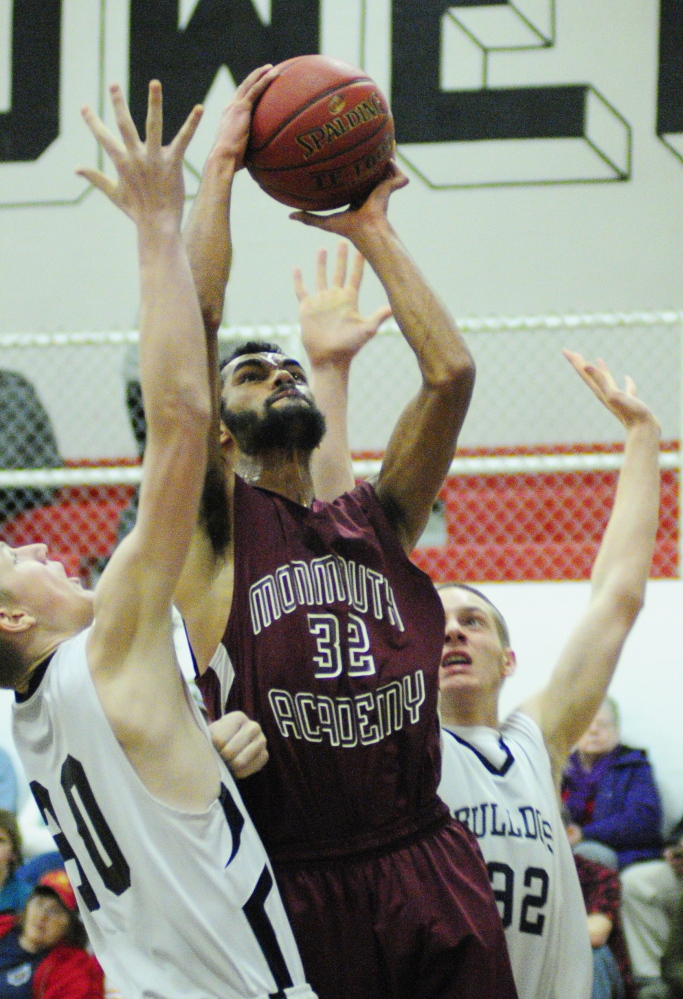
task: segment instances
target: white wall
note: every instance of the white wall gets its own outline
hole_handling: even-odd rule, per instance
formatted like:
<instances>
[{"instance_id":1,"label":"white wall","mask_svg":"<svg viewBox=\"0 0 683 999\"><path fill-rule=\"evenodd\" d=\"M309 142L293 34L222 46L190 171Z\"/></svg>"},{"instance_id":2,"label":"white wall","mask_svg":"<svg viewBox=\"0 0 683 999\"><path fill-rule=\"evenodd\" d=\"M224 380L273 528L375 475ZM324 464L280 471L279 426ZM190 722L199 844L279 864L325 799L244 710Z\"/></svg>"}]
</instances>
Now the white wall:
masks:
<instances>
[{"instance_id":1,"label":"white wall","mask_svg":"<svg viewBox=\"0 0 683 999\"><path fill-rule=\"evenodd\" d=\"M677 821L683 812L683 752L682 717L683 695L683 582L676 580L651 580L648 585L646 604L627 642L610 691L618 702L621 711L623 740L632 745L647 748L663 796L667 825ZM505 713L544 684L556 660L588 600L589 583L556 583L486 584L480 588L501 609L511 629L512 646L517 653L518 671L504 687L502 706Z\"/></svg>"}]
</instances>

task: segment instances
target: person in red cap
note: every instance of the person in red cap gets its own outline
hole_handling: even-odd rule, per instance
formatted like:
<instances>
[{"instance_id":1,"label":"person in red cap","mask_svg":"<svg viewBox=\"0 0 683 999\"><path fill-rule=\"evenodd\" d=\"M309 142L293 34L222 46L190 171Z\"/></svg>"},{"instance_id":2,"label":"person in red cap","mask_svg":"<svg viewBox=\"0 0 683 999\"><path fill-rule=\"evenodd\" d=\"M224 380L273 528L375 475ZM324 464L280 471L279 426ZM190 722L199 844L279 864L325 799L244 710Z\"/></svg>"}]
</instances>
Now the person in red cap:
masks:
<instances>
[{"instance_id":1,"label":"person in red cap","mask_svg":"<svg viewBox=\"0 0 683 999\"><path fill-rule=\"evenodd\" d=\"M86 934L78 913L76 897L64 870L53 870L43 875L29 897L22 915L18 918L11 914L0 915L0 999L103 999L103 973L96 959L86 951Z\"/></svg>"}]
</instances>

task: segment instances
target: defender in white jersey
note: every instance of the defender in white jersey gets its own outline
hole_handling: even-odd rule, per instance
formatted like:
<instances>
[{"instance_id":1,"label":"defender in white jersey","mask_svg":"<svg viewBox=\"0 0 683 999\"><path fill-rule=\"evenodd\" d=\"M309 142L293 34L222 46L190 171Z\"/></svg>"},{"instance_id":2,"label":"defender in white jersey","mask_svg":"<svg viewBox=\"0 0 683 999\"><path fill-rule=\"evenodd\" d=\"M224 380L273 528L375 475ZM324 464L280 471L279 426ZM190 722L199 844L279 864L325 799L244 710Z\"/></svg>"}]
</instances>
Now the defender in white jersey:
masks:
<instances>
[{"instance_id":1,"label":"defender in white jersey","mask_svg":"<svg viewBox=\"0 0 683 999\"><path fill-rule=\"evenodd\" d=\"M132 217L137 226L142 296L140 339L141 377L148 433L137 525L117 549L93 593L82 590L39 543L14 550L0 544L0 685L15 689L14 734L35 797L66 863L94 949L107 975L129 999L315 998L305 981L298 954L267 859L231 777L218 756L178 665L191 654L183 635L176 652L171 599L196 522L205 469L211 406L204 330L195 288L180 235L184 196L182 157L202 113L197 107L169 146L162 147L161 86L150 84L146 142L140 140L119 87L110 88L121 141L87 108L83 117L116 166L116 181L93 169L80 172ZM268 69L260 69L238 88L237 99L253 100L269 83Z\"/></svg>"},{"instance_id":2,"label":"defender in white jersey","mask_svg":"<svg viewBox=\"0 0 683 999\"><path fill-rule=\"evenodd\" d=\"M620 392L603 362L589 366L578 354L564 353L601 402L626 426L626 446L614 506L591 575L591 600L555 667L547 686L499 724L498 700L503 681L516 668L507 628L498 610L480 592L458 584L441 586L440 592L446 615L446 630L440 680L443 735L442 777L439 792L454 814L477 835L504 923L519 999L585 999L591 994L592 962L583 898L558 807L559 780L566 757L602 702L623 645L642 604L654 546L659 507L658 422L636 395L631 379Z\"/></svg>"}]
</instances>

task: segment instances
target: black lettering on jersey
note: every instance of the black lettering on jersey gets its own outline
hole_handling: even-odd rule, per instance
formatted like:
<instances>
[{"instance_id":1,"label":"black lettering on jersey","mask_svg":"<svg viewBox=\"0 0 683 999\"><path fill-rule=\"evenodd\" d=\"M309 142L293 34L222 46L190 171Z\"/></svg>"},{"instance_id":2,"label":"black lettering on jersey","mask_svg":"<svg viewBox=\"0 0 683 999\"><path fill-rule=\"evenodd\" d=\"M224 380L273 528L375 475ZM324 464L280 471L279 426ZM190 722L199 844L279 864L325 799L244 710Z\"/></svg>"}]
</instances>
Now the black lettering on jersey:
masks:
<instances>
[{"instance_id":1,"label":"black lettering on jersey","mask_svg":"<svg viewBox=\"0 0 683 999\"><path fill-rule=\"evenodd\" d=\"M500 916L505 930L509 927L512 921L513 911L514 871L508 864L497 862L488 862L487 868L495 900L499 905Z\"/></svg>"},{"instance_id":2,"label":"black lettering on jersey","mask_svg":"<svg viewBox=\"0 0 683 999\"><path fill-rule=\"evenodd\" d=\"M535 915L535 919L529 919L529 910L538 910L544 907L547 901L549 886L549 875L545 869L536 867L530 867L525 871L524 882L525 887L530 888L540 881L540 894L528 893L523 899L520 920L520 931L535 935L542 936L546 916L538 911Z\"/></svg>"},{"instance_id":3,"label":"black lettering on jersey","mask_svg":"<svg viewBox=\"0 0 683 999\"><path fill-rule=\"evenodd\" d=\"M495 803L491 803L491 836L505 836L507 831L507 827L504 821L501 827L498 827L497 822L497 812L498 804L494 802Z\"/></svg>"},{"instance_id":4,"label":"black lettering on jersey","mask_svg":"<svg viewBox=\"0 0 683 999\"><path fill-rule=\"evenodd\" d=\"M550 877L544 868L529 867L524 872L524 887L535 889L540 882L540 892L536 894L532 892L527 893L522 899L519 927L520 932L541 936L543 932L546 916L539 911L535 913L535 919L529 919L529 910L540 910L544 907L548 899ZM494 896L498 904L502 922L505 930L511 925L513 916L515 885L515 872L508 864L492 861L486 865Z\"/></svg>"},{"instance_id":5,"label":"black lettering on jersey","mask_svg":"<svg viewBox=\"0 0 683 999\"><path fill-rule=\"evenodd\" d=\"M487 811L488 807L487 803L484 803L479 806L474 806L472 809L472 817L471 830L478 839L486 836L487 822ZM478 828L477 816L480 811L481 813L481 821Z\"/></svg>"},{"instance_id":6,"label":"black lettering on jersey","mask_svg":"<svg viewBox=\"0 0 683 999\"><path fill-rule=\"evenodd\" d=\"M78 831L92 861L105 885L114 895L121 896L130 886L130 869L103 814L100 809L94 796L84 769L80 762L68 754L62 766L60 780ZM89 827L74 796L74 789L77 791L91 825L109 859L109 864L102 856Z\"/></svg>"},{"instance_id":7,"label":"black lettering on jersey","mask_svg":"<svg viewBox=\"0 0 683 999\"><path fill-rule=\"evenodd\" d=\"M221 782L219 799L227 822L230 829L232 840L232 850L229 858L225 866L227 868L232 861L239 850L241 839L241 834L245 821L242 814L231 795L227 787Z\"/></svg>"},{"instance_id":8,"label":"black lettering on jersey","mask_svg":"<svg viewBox=\"0 0 683 999\"><path fill-rule=\"evenodd\" d=\"M56 846L60 853L65 866L70 861L75 861L79 875L79 882L77 889L89 912L93 912L100 908L100 904L78 858L74 852L57 819L48 790L37 781L30 781L30 788L43 819L50 830ZM57 828L57 832L50 828L50 818Z\"/></svg>"},{"instance_id":9,"label":"black lettering on jersey","mask_svg":"<svg viewBox=\"0 0 683 999\"><path fill-rule=\"evenodd\" d=\"M522 817L525 829L525 838L535 840L538 838L538 831L535 810L530 806L522 806L519 810Z\"/></svg>"},{"instance_id":10,"label":"black lettering on jersey","mask_svg":"<svg viewBox=\"0 0 683 999\"><path fill-rule=\"evenodd\" d=\"M273 879L268 868L264 867L252 894L244 905L243 910L275 981L278 991L269 999L285 999L285 990L293 986L293 981L277 939L275 931L265 909L265 902L273 886Z\"/></svg>"}]
</instances>

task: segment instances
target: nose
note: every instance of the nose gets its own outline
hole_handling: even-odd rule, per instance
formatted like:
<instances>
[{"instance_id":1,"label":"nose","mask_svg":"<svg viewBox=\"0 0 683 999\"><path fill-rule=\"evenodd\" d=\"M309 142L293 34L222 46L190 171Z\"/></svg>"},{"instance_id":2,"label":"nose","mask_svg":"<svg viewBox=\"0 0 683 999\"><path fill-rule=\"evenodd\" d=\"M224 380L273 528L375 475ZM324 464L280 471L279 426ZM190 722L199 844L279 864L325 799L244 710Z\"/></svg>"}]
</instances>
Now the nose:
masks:
<instances>
[{"instance_id":1,"label":"nose","mask_svg":"<svg viewBox=\"0 0 683 999\"><path fill-rule=\"evenodd\" d=\"M284 368L281 368L276 371L273 380L274 387L280 387L288 384L295 385L294 379L290 371Z\"/></svg>"},{"instance_id":2,"label":"nose","mask_svg":"<svg viewBox=\"0 0 683 999\"><path fill-rule=\"evenodd\" d=\"M454 644L465 640L465 634L457 618L453 615L449 615L446 619L445 638L445 644Z\"/></svg>"}]
</instances>

